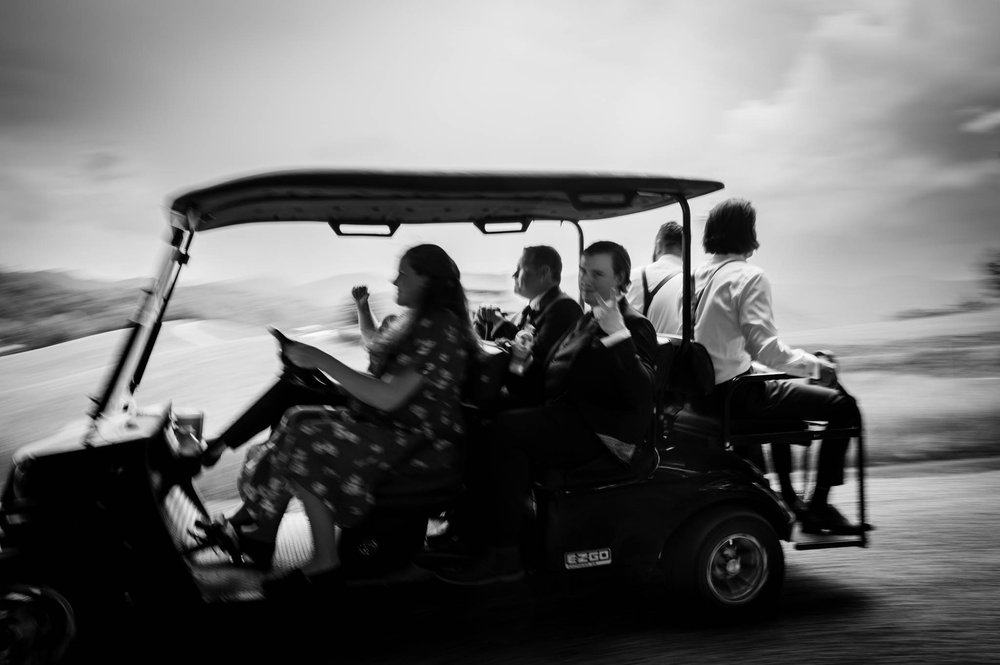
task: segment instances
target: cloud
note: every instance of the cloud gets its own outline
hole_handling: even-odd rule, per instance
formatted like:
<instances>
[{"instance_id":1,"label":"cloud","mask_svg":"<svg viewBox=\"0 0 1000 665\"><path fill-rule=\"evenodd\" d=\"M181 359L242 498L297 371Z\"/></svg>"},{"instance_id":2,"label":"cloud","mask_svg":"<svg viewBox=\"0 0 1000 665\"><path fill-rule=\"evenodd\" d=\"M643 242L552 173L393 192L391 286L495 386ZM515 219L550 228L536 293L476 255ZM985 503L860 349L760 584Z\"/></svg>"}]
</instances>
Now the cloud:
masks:
<instances>
[{"instance_id":1,"label":"cloud","mask_svg":"<svg viewBox=\"0 0 1000 665\"><path fill-rule=\"evenodd\" d=\"M50 66L26 52L8 47L0 47L0 130L26 126L54 120L66 115L66 105L61 102L68 80L67 73Z\"/></svg>"},{"instance_id":2,"label":"cloud","mask_svg":"<svg viewBox=\"0 0 1000 665\"><path fill-rule=\"evenodd\" d=\"M53 223L78 217L83 210L113 211L135 201L139 195L146 196L150 188L151 169L144 166L139 158L120 148L74 144L68 141L61 144L41 143L35 134L25 134L23 139L0 139L0 151L9 158L0 167L0 188L3 192L4 207L0 209L0 224L24 217L25 211L36 223Z\"/></svg>"},{"instance_id":3,"label":"cloud","mask_svg":"<svg viewBox=\"0 0 1000 665\"><path fill-rule=\"evenodd\" d=\"M97 150L85 156L82 168L84 176L99 182L117 180L128 177L130 173L126 158L121 154L111 150Z\"/></svg>"},{"instance_id":4,"label":"cloud","mask_svg":"<svg viewBox=\"0 0 1000 665\"><path fill-rule=\"evenodd\" d=\"M849 11L820 17L805 48L790 70L785 84L772 98L749 100L730 113L720 145L727 157L755 165L746 175L756 189L786 192L790 185L801 192L856 193L861 189L885 189L895 195L914 186L949 189L982 186L997 176L995 153L955 121L959 109L987 105L995 108L1000 99L1000 43L991 32L1000 21L1000 3L960 3L945 5L926 3L866 2ZM987 126L982 117L972 127Z\"/></svg>"},{"instance_id":5,"label":"cloud","mask_svg":"<svg viewBox=\"0 0 1000 665\"><path fill-rule=\"evenodd\" d=\"M797 56L791 59L782 85L771 95L748 99L727 114L724 131L705 154L721 166L717 176L728 185L723 195L748 197L757 205L762 247L758 257L776 280L834 279L843 284L882 279L888 284L904 275L926 280L929 265L937 273L965 274L977 249L996 240L995 224L1000 215L998 144L986 134L968 131L970 126L984 130L991 112L1000 107L1000 40L995 39L995 26L1000 24L1000 2L929 3L867 2L833 6L831 12L817 17Z\"/></svg>"},{"instance_id":6,"label":"cloud","mask_svg":"<svg viewBox=\"0 0 1000 665\"><path fill-rule=\"evenodd\" d=\"M133 154L119 147L80 145L67 140L56 145L39 142L33 132L26 132L21 140L0 136L0 150L9 160L0 166L0 238L0 265L30 268L73 268L104 276L145 273L150 262L149 254L166 227L162 185L158 183L155 173Z\"/></svg>"},{"instance_id":7,"label":"cloud","mask_svg":"<svg viewBox=\"0 0 1000 665\"><path fill-rule=\"evenodd\" d=\"M961 125L960 128L963 131L978 134L984 134L991 133L998 128L1000 128L1000 109L996 109L991 111L978 111L974 117Z\"/></svg>"},{"instance_id":8,"label":"cloud","mask_svg":"<svg viewBox=\"0 0 1000 665\"><path fill-rule=\"evenodd\" d=\"M42 188L30 179L19 173L7 169L0 172L0 198L3 202L3 211L0 215L0 228L9 241L10 233L16 233L16 229L22 224L36 224L43 223L49 217L50 209L48 198Z\"/></svg>"}]
</instances>

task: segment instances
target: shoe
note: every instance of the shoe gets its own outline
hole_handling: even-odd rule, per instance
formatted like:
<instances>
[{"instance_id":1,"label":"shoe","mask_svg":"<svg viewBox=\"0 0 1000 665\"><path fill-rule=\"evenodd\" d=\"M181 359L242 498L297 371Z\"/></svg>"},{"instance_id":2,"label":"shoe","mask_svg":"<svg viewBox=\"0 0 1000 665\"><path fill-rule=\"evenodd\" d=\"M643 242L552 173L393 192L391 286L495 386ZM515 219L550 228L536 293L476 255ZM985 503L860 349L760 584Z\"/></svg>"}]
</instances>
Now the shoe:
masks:
<instances>
[{"instance_id":1,"label":"shoe","mask_svg":"<svg viewBox=\"0 0 1000 665\"><path fill-rule=\"evenodd\" d=\"M865 529L864 525L858 525L850 522L833 506L829 504L825 504L818 506L810 505L807 511L801 516L802 532L810 534L823 535L860 535Z\"/></svg>"},{"instance_id":2,"label":"shoe","mask_svg":"<svg viewBox=\"0 0 1000 665\"><path fill-rule=\"evenodd\" d=\"M217 464L227 447L223 439L218 439L207 440L201 453L200 458L202 468L210 468Z\"/></svg>"},{"instance_id":3,"label":"shoe","mask_svg":"<svg viewBox=\"0 0 1000 665\"><path fill-rule=\"evenodd\" d=\"M480 556L485 553L485 546L474 542L469 538L456 533L448 533L448 534L427 538L422 553L432 557L451 558L471 558Z\"/></svg>"},{"instance_id":4,"label":"shoe","mask_svg":"<svg viewBox=\"0 0 1000 665\"><path fill-rule=\"evenodd\" d=\"M512 555L499 553L493 550L485 556L478 559L469 565L448 567L434 572L435 576L447 583L464 586L479 586L504 582L515 582L524 579L526 573L516 553Z\"/></svg>"},{"instance_id":5,"label":"shoe","mask_svg":"<svg viewBox=\"0 0 1000 665\"><path fill-rule=\"evenodd\" d=\"M267 571L272 568L276 544L273 540L263 540L245 535L241 530L237 529L237 538L243 565L262 571Z\"/></svg>"},{"instance_id":6,"label":"shoe","mask_svg":"<svg viewBox=\"0 0 1000 665\"><path fill-rule=\"evenodd\" d=\"M185 551L186 554L205 549L214 548L221 550L235 561L240 555L239 547L235 530L227 519L220 517L214 520L195 520L193 529L189 529L187 533L195 542L195 546Z\"/></svg>"},{"instance_id":7,"label":"shoe","mask_svg":"<svg viewBox=\"0 0 1000 665\"><path fill-rule=\"evenodd\" d=\"M796 493L788 494L783 492L782 497L783 501L786 505L795 515L798 520L802 520L804 515L808 514L808 506Z\"/></svg>"},{"instance_id":8,"label":"shoe","mask_svg":"<svg viewBox=\"0 0 1000 665\"><path fill-rule=\"evenodd\" d=\"M317 574L307 575L301 568L297 568L283 575L267 579L262 582L261 588L266 598L273 599L299 599L308 595L324 595L342 589L346 586L346 579L341 568L337 567Z\"/></svg>"},{"instance_id":9,"label":"shoe","mask_svg":"<svg viewBox=\"0 0 1000 665\"><path fill-rule=\"evenodd\" d=\"M249 567L263 571L271 570L276 543L251 537L233 525L228 519L220 518L213 521L196 520L193 526L201 531L188 530L188 534L195 540L196 546L191 551L215 547L227 554L234 565Z\"/></svg>"},{"instance_id":10,"label":"shoe","mask_svg":"<svg viewBox=\"0 0 1000 665\"><path fill-rule=\"evenodd\" d=\"M483 556L484 550L480 547L474 547L460 540L433 544L427 543L423 549L417 551L413 557L413 563L423 569L430 571L436 571L444 569L452 569L471 564Z\"/></svg>"}]
</instances>

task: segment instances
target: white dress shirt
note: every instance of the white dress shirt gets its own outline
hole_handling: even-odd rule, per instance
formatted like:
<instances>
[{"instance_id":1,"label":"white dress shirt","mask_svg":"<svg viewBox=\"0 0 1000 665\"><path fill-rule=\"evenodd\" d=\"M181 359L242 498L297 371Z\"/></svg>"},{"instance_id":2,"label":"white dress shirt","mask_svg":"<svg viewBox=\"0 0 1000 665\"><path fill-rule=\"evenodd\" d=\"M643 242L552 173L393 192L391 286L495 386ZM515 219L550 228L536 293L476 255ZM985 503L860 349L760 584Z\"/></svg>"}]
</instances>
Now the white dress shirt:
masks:
<instances>
[{"instance_id":1,"label":"white dress shirt","mask_svg":"<svg viewBox=\"0 0 1000 665\"><path fill-rule=\"evenodd\" d=\"M800 349L794 349L779 340L773 316L770 283L762 269L746 262L744 255L712 255L709 261L694 271L694 301L701 294L695 314L694 339L705 346L714 364L716 385L727 381L751 368L751 361L755 361L771 369L801 377L819 378L820 360L813 355ZM718 273L706 284L717 268ZM719 268L726 260L732 262Z\"/></svg>"},{"instance_id":2,"label":"white dress shirt","mask_svg":"<svg viewBox=\"0 0 1000 665\"><path fill-rule=\"evenodd\" d=\"M671 254L664 254L657 261L645 266L648 287L651 291L667 276L678 273L663 285L653 298L648 311L645 315L658 333L675 334L679 333L681 328L681 312L683 281L681 257ZM633 271L630 287L627 296L630 304L641 313L645 304L641 268Z\"/></svg>"}]
</instances>

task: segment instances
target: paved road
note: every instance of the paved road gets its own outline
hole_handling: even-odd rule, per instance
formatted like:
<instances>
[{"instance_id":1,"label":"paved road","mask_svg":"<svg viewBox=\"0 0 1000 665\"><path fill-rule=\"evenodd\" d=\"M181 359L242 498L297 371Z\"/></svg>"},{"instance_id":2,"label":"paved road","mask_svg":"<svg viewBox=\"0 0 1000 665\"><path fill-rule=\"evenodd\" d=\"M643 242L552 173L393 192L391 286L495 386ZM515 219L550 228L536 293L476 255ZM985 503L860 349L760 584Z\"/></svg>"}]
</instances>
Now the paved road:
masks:
<instances>
[{"instance_id":1,"label":"paved road","mask_svg":"<svg viewBox=\"0 0 1000 665\"><path fill-rule=\"evenodd\" d=\"M1000 519L996 510L1000 473L995 462L961 463L941 474L941 466L915 465L876 470L869 485L871 521L877 525L869 549L787 551L787 576L778 613L741 624L696 625L667 598L643 588L553 589L530 582L473 590L437 584L415 586L409 590L352 590L340 612L291 605L266 623L252 622L237 629L218 627L214 654L185 641L185 618L178 617L176 647L183 662L313 662L410 664L467 663L583 663L587 664L650 663L1000 663ZM316 648L324 656L316 661L304 655Z\"/></svg>"}]
</instances>

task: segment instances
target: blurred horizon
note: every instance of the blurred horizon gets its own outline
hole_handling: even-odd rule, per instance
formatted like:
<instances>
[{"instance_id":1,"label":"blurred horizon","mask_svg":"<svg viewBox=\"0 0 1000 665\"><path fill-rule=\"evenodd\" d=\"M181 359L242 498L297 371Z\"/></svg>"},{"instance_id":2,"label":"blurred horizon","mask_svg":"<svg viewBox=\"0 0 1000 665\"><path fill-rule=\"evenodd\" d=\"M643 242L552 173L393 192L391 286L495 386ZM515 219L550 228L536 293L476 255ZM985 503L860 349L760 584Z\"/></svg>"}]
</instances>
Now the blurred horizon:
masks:
<instances>
[{"instance_id":1,"label":"blurred horizon","mask_svg":"<svg viewBox=\"0 0 1000 665\"><path fill-rule=\"evenodd\" d=\"M772 281L773 305L780 333L904 319L910 319L919 324L920 319L978 309L994 309L1000 302L996 293L987 287L985 273L976 279L902 280L889 284L861 283L848 286L803 280ZM296 320L311 320L316 326L331 321L331 311L340 310L339 317L349 319L353 314L350 288L356 284L366 284L372 294L373 310L380 317L399 310L394 302L395 290L391 283L394 272L387 270L334 273L320 279L298 284L278 278L211 279L197 282L187 281L182 271L174 300L185 306L196 305L205 288L220 287L234 292L233 307L256 295L260 296L262 306L286 298L290 307L298 308ZM514 293L510 271L485 272L463 271L463 283L471 307L486 303L499 304L505 311L518 312L527 301ZM84 279L113 288L119 286L127 290L123 295L127 298L136 295L150 279L149 275L126 280ZM563 271L561 288L575 298L579 296L575 272ZM31 271L75 277L73 270ZM194 301L187 300L189 294L196 296ZM999 309L995 317L1000 325Z\"/></svg>"}]
</instances>

